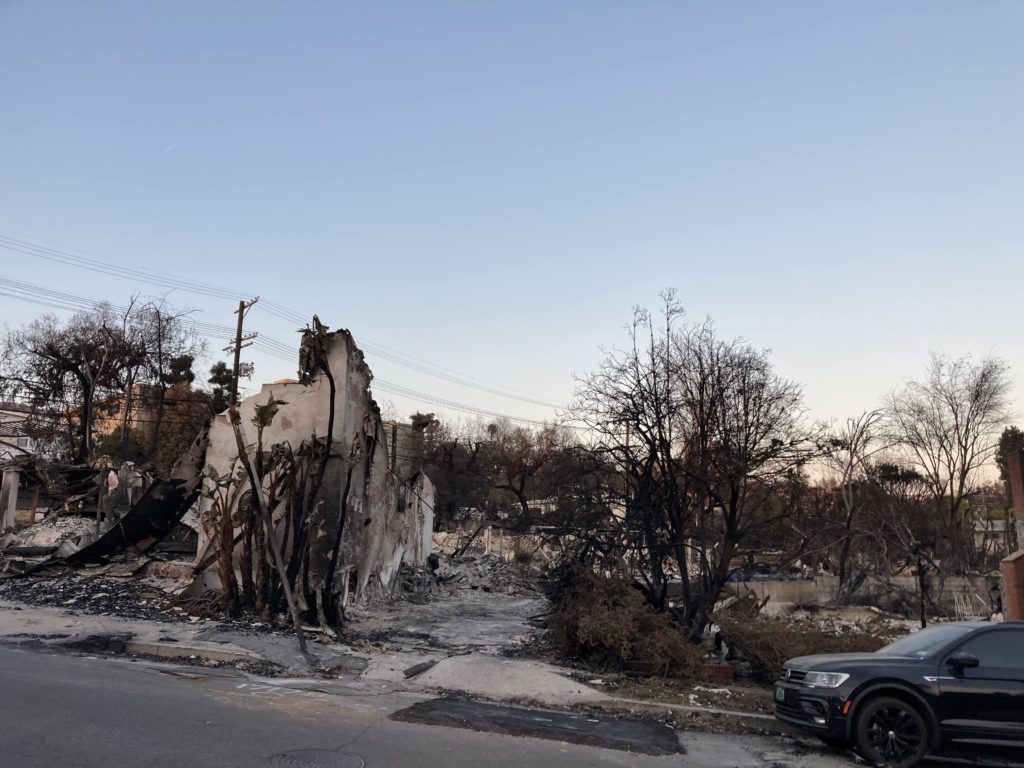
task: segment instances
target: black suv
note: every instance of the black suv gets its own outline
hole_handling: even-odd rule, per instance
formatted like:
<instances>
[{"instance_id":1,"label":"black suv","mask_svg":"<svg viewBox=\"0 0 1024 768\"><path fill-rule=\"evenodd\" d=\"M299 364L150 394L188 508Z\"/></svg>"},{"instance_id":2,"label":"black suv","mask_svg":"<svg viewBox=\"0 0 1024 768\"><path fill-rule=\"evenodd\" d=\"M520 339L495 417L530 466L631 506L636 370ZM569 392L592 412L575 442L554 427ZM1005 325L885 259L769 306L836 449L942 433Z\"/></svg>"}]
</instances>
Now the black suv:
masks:
<instances>
[{"instance_id":1,"label":"black suv","mask_svg":"<svg viewBox=\"0 0 1024 768\"><path fill-rule=\"evenodd\" d=\"M944 745L963 744L1024 748L1024 622L958 623L936 625L912 634L873 653L848 653L799 657L787 661L775 688L776 718L809 731L834 746L854 746L868 761L903 767L916 765L928 750Z\"/></svg>"}]
</instances>

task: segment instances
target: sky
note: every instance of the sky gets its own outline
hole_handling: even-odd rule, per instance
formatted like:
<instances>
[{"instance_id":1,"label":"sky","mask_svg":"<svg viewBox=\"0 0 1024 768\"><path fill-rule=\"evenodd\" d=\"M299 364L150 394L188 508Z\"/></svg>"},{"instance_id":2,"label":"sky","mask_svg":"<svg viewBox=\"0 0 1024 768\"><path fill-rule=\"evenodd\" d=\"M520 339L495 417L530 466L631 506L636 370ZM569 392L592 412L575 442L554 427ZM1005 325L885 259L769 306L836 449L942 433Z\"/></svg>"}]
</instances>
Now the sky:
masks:
<instances>
[{"instance_id":1,"label":"sky","mask_svg":"<svg viewBox=\"0 0 1024 768\"><path fill-rule=\"evenodd\" d=\"M713 319L722 333L770 350L778 373L801 384L812 417L839 420L877 406L885 393L923 371L930 352L1000 356L1012 366L1018 414L1024 387L1020 315L1024 290L1024 2L646 1L354 2L139 3L0 0L0 237L262 298L247 318L247 328L294 347L300 323L267 312L268 301L355 333L381 386L395 385L466 406L533 420L552 419L556 410L524 399L567 404L577 376L598 366L604 349L623 343L632 305L656 306L662 289L675 286L691 320ZM87 298L123 303L132 295L162 296L204 323L233 326L235 301L103 274L27 254L0 246L0 276ZM247 351L259 382L294 375L294 365L255 346ZM0 325L15 329L48 308L0 295ZM374 390L386 411L459 413L392 392ZM206 365L222 357L227 338L215 338Z\"/></svg>"}]
</instances>

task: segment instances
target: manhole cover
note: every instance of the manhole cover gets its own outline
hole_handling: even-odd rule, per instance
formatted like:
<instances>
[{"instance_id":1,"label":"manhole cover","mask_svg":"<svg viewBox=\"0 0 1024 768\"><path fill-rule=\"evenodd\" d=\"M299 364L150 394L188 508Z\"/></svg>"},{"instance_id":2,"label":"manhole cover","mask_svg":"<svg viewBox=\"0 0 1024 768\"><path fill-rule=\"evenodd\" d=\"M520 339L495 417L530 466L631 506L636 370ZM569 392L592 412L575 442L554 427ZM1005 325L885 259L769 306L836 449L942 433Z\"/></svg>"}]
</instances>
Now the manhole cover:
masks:
<instances>
[{"instance_id":1,"label":"manhole cover","mask_svg":"<svg viewBox=\"0 0 1024 768\"><path fill-rule=\"evenodd\" d=\"M365 763L361 758L353 754L328 750L308 749L310 750L295 750L270 757L269 764L272 768L364 768Z\"/></svg>"}]
</instances>

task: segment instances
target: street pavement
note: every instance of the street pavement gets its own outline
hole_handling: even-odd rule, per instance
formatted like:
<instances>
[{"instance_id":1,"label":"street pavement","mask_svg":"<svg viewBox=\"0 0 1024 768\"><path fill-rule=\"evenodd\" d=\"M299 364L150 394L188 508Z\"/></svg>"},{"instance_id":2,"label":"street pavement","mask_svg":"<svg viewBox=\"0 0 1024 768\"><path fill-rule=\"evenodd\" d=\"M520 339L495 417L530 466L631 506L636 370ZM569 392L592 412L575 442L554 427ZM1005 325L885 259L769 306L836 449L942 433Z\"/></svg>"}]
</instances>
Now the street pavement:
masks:
<instances>
[{"instance_id":1,"label":"street pavement","mask_svg":"<svg viewBox=\"0 0 1024 768\"><path fill-rule=\"evenodd\" d=\"M237 767L358 765L357 758L369 768L521 768L528 766L667 768L762 768L781 764L802 768L852 765L847 758L776 737L734 736L684 732L680 737L681 754L654 756L551 740L390 720L390 714L431 698L382 686L379 694L365 688L350 690L328 681L256 678L230 670L213 670L154 662L62 653L24 647L0 647L0 764L6 768L138 768Z\"/></svg>"}]
</instances>

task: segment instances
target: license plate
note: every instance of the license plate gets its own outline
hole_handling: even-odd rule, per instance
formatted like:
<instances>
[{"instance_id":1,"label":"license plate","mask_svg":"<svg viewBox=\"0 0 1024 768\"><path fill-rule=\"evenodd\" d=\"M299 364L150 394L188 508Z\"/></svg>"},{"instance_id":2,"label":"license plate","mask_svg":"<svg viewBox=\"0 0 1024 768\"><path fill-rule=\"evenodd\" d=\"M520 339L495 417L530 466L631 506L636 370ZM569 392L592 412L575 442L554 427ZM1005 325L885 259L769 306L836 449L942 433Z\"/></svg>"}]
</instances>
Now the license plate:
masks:
<instances>
[{"instance_id":1,"label":"license plate","mask_svg":"<svg viewBox=\"0 0 1024 768\"><path fill-rule=\"evenodd\" d=\"M775 700L778 702L783 702L785 699L785 690L780 687L775 687Z\"/></svg>"}]
</instances>

